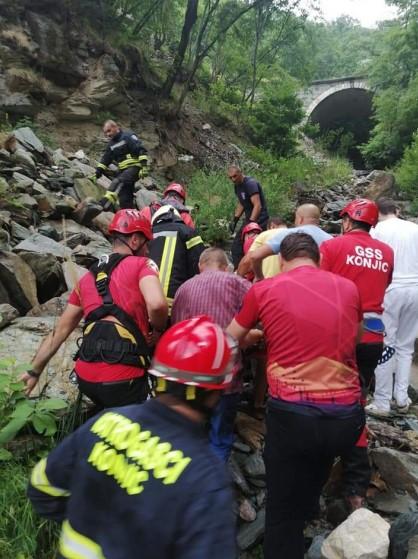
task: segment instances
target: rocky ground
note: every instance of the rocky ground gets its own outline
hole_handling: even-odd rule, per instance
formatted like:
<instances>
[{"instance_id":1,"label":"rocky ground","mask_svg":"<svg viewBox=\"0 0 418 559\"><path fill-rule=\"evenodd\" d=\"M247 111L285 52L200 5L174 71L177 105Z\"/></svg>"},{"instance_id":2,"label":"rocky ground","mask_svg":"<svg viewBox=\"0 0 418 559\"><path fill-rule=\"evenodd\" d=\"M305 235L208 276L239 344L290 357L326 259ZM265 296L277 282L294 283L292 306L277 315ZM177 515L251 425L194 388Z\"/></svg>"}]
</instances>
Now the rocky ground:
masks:
<instances>
[{"instance_id":1,"label":"rocky ground","mask_svg":"<svg viewBox=\"0 0 418 559\"><path fill-rule=\"evenodd\" d=\"M53 327L65 305L70 291L77 280L100 255L110 250L110 244L106 236L107 226L113 214L103 212L87 227L77 222L79 203L89 197L100 198L109 181L105 177L97 183L89 179L94 173L95 161L88 159L82 151L72 153L59 149L52 151L45 147L30 128L19 128L10 136L3 136L0 160L0 358L13 356L18 363L29 362L41 340ZM413 526L409 534L414 535L418 517L416 502L418 494L418 406L413 406L408 417L394 417L386 421L370 420L371 459L374 473L369 492L369 510L358 511L343 523L347 514L339 493L339 468L337 464L321 503L321 519L307 527L306 537L309 559L375 559L388 557L390 525L398 541L405 541L406 535L399 537L398 522L405 533L405 523ZM230 463L230 468L237 496L236 512L239 524L238 541L242 559L260 557L257 545L262 538L265 513L265 473L262 455L265 425L241 412L236 423L237 437ZM385 172L375 171L369 174L357 173L350 183L325 190L310 191L295 188L294 204L309 201L317 202L323 210L324 224L330 231L337 228L338 213L344 203L355 195L395 195L393 177ZM76 330L50 362L39 388L40 393L72 398L76 388L67 380L80 331ZM148 178L137 183L137 204L142 207L157 196L153 180ZM410 552L391 554L393 559L418 557L413 541ZM411 394L414 400L416 395L412 389Z\"/></svg>"}]
</instances>

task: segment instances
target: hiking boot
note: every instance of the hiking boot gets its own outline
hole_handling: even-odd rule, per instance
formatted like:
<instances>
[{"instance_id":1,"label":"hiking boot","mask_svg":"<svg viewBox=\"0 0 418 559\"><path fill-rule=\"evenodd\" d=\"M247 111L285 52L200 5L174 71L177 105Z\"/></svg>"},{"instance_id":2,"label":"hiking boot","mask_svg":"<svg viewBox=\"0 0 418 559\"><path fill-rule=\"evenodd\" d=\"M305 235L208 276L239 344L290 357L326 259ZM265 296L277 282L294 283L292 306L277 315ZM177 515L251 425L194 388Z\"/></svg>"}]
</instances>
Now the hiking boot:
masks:
<instances>
[{"instance_id":1,"label":"hiking boot","mask_svg":"<svg viewBox=\"0 0 418 559\"><path fill-rule=\"evenodd\" d=\"M406 415L409 411L410 405L408 402L406 405L402 406L396 405L396 412L397 414Z\"/></svg>"},{"instance_id":2,"label":"hiking boot","mask_svg":"<svg viewBox=\"0 0 418 559\"><path fill-rule=\"evenodd\" d=\"M366 414L370 415L374 417L383 418L391 417L392 415L391 411L378 408L375 404L371 403L364 407Z\"/></svg>"}]
</instances>

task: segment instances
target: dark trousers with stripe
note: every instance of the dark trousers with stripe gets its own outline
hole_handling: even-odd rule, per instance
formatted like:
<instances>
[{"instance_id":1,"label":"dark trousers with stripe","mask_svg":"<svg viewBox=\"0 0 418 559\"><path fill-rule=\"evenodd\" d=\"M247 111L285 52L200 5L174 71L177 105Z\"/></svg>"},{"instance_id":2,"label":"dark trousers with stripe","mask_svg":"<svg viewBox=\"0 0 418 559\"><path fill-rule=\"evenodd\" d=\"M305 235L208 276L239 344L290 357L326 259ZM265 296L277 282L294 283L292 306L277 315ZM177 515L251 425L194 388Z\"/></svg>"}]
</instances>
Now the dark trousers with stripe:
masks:
<instances>
[{"instance_id":1,"label":"dark trousers with stripe","mask_svg":"<svg viewBox=\"0 0 418 559\"><path fill-rule=\"evenodd\" d=\"M118 198L119 196L119 204L121 209L128 209L135 208L134 195L135 184L138 179L139 170L139 166L133 166L121 171L113 180L110 186L109 190L113 191L113 192L119 189Z\"/></svg>"}]
</instances>

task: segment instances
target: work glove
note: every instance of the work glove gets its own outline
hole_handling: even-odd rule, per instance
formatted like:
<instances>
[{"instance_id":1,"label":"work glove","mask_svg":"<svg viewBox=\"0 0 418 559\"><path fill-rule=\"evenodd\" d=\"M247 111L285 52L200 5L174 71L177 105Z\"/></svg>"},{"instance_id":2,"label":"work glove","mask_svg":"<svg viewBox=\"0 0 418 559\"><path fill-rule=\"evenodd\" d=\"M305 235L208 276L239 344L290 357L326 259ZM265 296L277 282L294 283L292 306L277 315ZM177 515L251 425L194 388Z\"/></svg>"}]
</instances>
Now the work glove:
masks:
<instances>
[{"instance_id":1,"label":"work glove","mask_svg":"<svg viewBox=\"0 0 418 559\"><path fill-rule=\"evenodd\" d=\"M101 168L97 168L95 172L95 175L98 180L103 174L103 169Z\"/></svg>"},{"instance_id":2,"label":"work glove","mask_svg":"<svg viewBox=\"0 0 418 559\"><path fill-rule=\"evenodd\" d=\"M99 201L99 204L104 208L102 209L108 210L115 207L117 203L118 199L118 196L116 192L111 191L107 190L103 198Z\"/></svg>"},{"instance_id":3,"label":"work glove","mask_svg":"<svg viewBox=\"0 0 418 559\"><path fill-rule=\"evenodd\" d=\"M229 224L229 230L231 234L233 234L235 230L237 224L239 220L239 218L235 217L234 218Z\"/></svg>"}]
</instances>

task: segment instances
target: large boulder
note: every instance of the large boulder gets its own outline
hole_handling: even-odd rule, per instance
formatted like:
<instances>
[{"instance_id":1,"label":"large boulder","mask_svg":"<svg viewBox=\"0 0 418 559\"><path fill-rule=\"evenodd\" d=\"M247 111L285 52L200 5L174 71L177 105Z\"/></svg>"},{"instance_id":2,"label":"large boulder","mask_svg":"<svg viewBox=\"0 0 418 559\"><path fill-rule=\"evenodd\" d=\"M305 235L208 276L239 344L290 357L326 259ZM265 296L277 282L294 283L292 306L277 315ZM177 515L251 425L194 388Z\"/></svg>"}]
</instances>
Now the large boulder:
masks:
<instances>
[{"instance_id":1,"label":"large boulder","mask_svg":"<svg viewBox=\"0 0 418 559\"><path fill-rule=\"evenodd\" d=\"M395 193L395 179L394 175L385 171L380 171L376 170L368 175L367 180L371 181L368 187L365 192L365 197L372 200L376 200L381 197L388 197L392 198Z\"/></svg>"},{"instance_id":2,"label":"large boulder","mask_svg":"<svg viewBox=\"0 0 418 559\"><path fill-rule=\"evenodd\" d=\"M19 316L19 313L17 309L6 303L2 303L4 304L0 304L0 329L1 329L10 324L15 319Z\"/></svg>"},{"instance_id":3,"label":"large boulder","mask_svg":"<svg viewBox=\"0 0 418 559\"><path fill-rule=\"evenodd\" d=\"M68 261L63 263L62 267L64 275L66 285L69 290L71 290L75 288L81 278L87 273L88 273L88 269L83 267L76 264L72 261Z\"/></svg>"},{"instance_id":4,"label":"large boulder","mask_svg":"<svg viewBox=\"0 0 418 559\"><path fill-rule=\"evenodd\" d=\"M0 111L5 114L26 115L33 115L36 111L36 107L29 95L25 93L11 91L7 85L5 76L0 75Z\"/></svg>"},{"instance_id":5,"label":"large boulder","mask_svg":"<svg viewBox=\"0 0 418 559\"><path fill-rule=\"evenodd\" d=\"M35 306L27 313L26 317L56 317L60 316L63 312L68 302L70 292L66 291L65 293L57 297L50 299L44 303Z\"/></svg>"},{"instance_id":6,"label":"large boulder","mask_svg":"<svg viewBox=\"0 0 418 559\"><path fill-rule=\"evenodd\" d=\"M0 251L0 282L3 289L0 289L0 303L9 303L14 307L22 314L28 312L34 305L38 304L36 289L36 279L34 273L26 262L19 256L10 252Z\"/></svg>"},{"instance_id":7,"label":"large boulder","mask_svg":"<svg viewBox=\"0 0 418 559\"><path fill-rule=\"evenodd\" d=\"M104 193L104 189L99 186L92 181L87 178L76 178L74 181L74 188L78 197L80 201L82 201L90 197L98 200L102 197Z\"/></svg>"},{"instance_id":8,"label":"large boulder","mask_svg":"<svg viewBox=\"0 0 418 559\"><path fill-rule=\"evenodd\" d=\"M418 499L418 455L410 453L402 452L386 447L382 447L371 450L371 456L372 460L384 481L393 489L397 491L407 491L413 498Z\"/></svg>"},{"instance_id":9,"label":"large boulder","mask_svg":"<svg viewBox=\"0 0 418 559\"><path fill-rule=\"evenodd\" d=\"M57 257L61 259L69 258L71 255L71 250L63 245L50 238L35 232L28 238L18 244L14 249L15 252L31 252L39 254L49 254Z\"/></svg>"},{"instance_id":10,"label":"large boulder","mask_svg":"<svg viewBox=\"0 0 418 559\"><path fill-rule=\"evenodd\" d=\"M10 358L12 347L15 351L14 355L18 355L18 364L29 364L46 335L50 333L56 325L57 316L48 317L19 317L9 326L0 331L0 359ZM68 377L74 367L73 356L77 350L77 340L81 335L81 329L77 328L66 340L49 363L41 377L39 382L32 394L37 397L43 390L47 396L56 397L66 397L70 399L76 398L77 390L69 381Z\"/></svg>"},{"instance_id":11,"label":"large boulder","mask_svg":"<svg viewBox=\"0 0 418 559\"><path fill-rule=\"evenodd\" d=\"M19 256L30 266L36 277L36 286L38 299L41 304L56 296L62 294L66 289L63 271L61 265L56 257L50 254L39 254L31 252L21 252Z\"/></svg>"},{"instance_id":12,"label":"large boulder","mask_svg":"<svg viewBox=\"0 0 418 559\"><path fill-rule=\"evenodd\" d=\"M21 127L13 131L14 136L21 146L36 155L42 156L45 152L45 148L43 144L36 135L31 128L27 127Z\"/></svg>"},{"instance_id":13,"label":"large boulder","mask_svg":"<svg viewBox=\"0 0 418 559\"><path fill-rule=\"evenodd\" d=\"M324 559L387 559L389 548L389 535L390 524L378 515L364 508L361 508L352 513L344 522L333 531L323 543L321 551Z\"/></svg>"}]
</instances>

